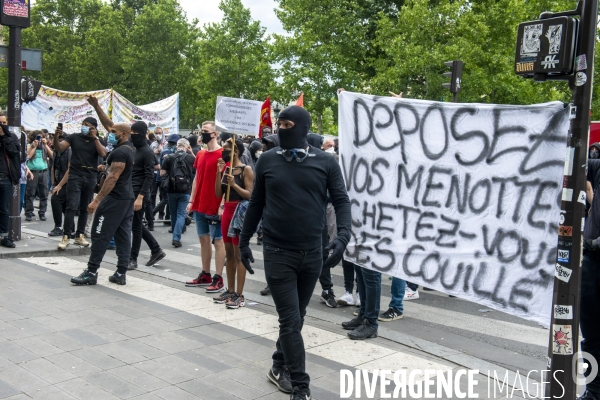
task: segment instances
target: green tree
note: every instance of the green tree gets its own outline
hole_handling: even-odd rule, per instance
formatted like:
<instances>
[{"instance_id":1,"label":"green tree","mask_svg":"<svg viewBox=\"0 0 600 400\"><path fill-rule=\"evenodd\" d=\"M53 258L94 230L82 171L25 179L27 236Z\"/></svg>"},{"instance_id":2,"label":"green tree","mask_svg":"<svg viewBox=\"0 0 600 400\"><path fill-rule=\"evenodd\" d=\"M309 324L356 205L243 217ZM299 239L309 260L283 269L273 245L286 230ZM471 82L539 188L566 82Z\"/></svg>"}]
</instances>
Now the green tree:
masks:
<instances>
[{"instance_id":1,"label":"green tree","mask_svg":"<svg viewBox=\"0 0 600 400\"><path fill-rule=\"evenodd\" d=\"M264 100L273 88L273 72L268 54L268 46L264 27L257 21L252 20L249 9L245 8L240 0L222 0L219 7L223 12L224 16L221 22L207 24L200 31L197 56L193 64L194 70L194 79L193 84L196 90L196 114L202 119L214 119L217 95L223 96L259 100Z\"/></svg>"}]
</instances>

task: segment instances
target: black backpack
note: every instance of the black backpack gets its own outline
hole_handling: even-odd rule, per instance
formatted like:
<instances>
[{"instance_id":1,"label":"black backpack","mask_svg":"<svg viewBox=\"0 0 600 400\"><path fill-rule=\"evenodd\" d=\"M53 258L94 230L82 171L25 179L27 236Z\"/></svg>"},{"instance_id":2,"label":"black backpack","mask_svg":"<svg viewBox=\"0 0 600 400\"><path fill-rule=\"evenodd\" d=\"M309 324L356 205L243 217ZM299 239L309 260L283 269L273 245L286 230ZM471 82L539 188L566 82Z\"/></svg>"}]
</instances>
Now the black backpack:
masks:
<instances>
[{"instance_id":1,"label":"black backpack","mask_svg":"<svg viewBox=\"0 0 600 400\"><path fill-rule=\"evenodd\" d=\"M170 189L172 193L185 193L192 189L193 175L190 167L186 161L187 153L183 152L179 154L175 154L170 157L174 157L169 173Z\"/></svg>"}]
</instances>

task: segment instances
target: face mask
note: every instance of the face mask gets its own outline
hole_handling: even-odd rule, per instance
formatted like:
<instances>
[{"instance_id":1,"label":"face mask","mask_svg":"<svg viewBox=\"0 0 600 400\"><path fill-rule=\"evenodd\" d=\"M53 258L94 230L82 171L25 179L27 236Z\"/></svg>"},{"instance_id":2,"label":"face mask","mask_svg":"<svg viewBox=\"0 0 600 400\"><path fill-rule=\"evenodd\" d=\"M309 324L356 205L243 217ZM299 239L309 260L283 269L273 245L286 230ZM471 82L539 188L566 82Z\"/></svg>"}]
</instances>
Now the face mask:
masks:
<instances>
[{"instance_id":1,"label":"face mask","mask_svg":"<svg viewBox=\"0 0 600 400\"><path fill-rule=\"evenodd\" d=\"M114 146L116 146L117 145L119 140L118 139L115 134L111 132L112 133L109 133L107 140L108 143Z\"/></svg>"},{"instance_id":2,"label":"face mask","mask_svg":"<svg viewBox=\"0 0 600 400\"><path fill-rule=\"evenodd\" d=\"M212 137L210 133L202 133L201 136L202 136L201 139L204 144L208 144L212 139Z\"/></svg>"},{"instance_id":3,"label":"face mask","mask_svg":"<svg viewBox=\"0 0 600 400\"><path fill-rule=\"evenodd\" d=\"M595 148L594 148L590 150L590 154L589 158L593 159L597 159L600 158L600 151Z\"/></svg>"},{"instance_id":4,"label":"face mask","mask_svg":"<svg viewBox=\"0 0 600 400\"><path fill-rule=\"evenodd\" d=\"M231 150L223 150L222 153L222 158L224 162L230 162L231 160Z\"/></svg>"},{"instance_id":5,"label":"face mask","mask_svg":"<svg viewBox=\"0 0 600 400\"><path fill-rule=\"evenodd\" d=\"M87 126L82 126L81 129L81 133L85 135L88 135L90 131L90 128Z\"/></svg>"},{"instance_id":6,"label":"face mask","mask_svg":"<svg viewBox=\"0 0 600 400\"><path fill-rule=\"evenodd\" d=\"M162 135L155 135L156 140L160 142L162 139Z\"/></svg>"},{"instance_id":7,"label":"face mask","mask_svg":"<svg viewBox=\"0 0 600 400\"><path fill-rule=\"evenodd\" d=\"M335 150L334 147L331 147L325 150L324 151L328 153L335 154Z\"/></svg>"},{"instance_id":8,"label":"face mask","mask_svg":"<svg viewBox=\"0 0 600 400\"><path fill-rule=\"evenodd\" d=\"M144 135L136 134L132 134L130 137L130 139L133 144L136 148L140 148L147 144L146 137L145 139Z\"/></svg>"},{"instance_id":9,"label":"face mask","mask_svg":"<svg viewBox=\"0 0 600 400\"><path fill-rule=\"evenodd\" d=\"M256 158L259 158L262 153L262 151L257 151L255 154Z\"/></svg>"}]
</instances>

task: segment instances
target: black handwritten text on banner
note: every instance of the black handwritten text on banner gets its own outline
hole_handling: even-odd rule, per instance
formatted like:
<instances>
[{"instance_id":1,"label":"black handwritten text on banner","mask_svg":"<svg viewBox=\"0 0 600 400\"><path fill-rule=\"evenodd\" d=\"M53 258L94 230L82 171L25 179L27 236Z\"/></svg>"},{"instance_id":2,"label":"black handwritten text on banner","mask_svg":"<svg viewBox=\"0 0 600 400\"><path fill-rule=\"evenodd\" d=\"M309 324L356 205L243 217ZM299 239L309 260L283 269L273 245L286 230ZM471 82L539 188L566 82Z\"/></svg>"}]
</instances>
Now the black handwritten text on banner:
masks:
<instances>
[{"instance_id":1,"label":"black handwritten text on banner","mask_svg":"<svg viewBox=\"0 0 600 400\"><path fill-rule=\"evenodd\" d=\"M353 236L345 256L354 263L548 325L550 320L553 278L557 257L557 239L569 112L558 102L529 106L515 106L445 103L372 96L342 91L339 98L341 166L352 204Z\"/></svg>"}]
</instances>

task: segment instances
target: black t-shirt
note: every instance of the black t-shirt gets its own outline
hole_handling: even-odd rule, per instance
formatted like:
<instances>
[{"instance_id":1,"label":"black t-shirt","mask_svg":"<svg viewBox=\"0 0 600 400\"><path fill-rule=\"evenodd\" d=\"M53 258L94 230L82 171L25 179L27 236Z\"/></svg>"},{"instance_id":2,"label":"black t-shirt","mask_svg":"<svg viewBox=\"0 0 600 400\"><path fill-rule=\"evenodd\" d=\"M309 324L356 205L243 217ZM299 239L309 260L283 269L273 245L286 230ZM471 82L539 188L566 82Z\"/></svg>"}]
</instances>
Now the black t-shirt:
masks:
<instances>
[{"instance_id":1,"label":"black t-shirt","mask_svg":"<svg viewBox=\"0 0 600 400\"><path fill-rule=\"evenodd\" d=\"M170 178L171 170L174 161L175 161L176 157L182 154L182 150L176 150L175 153L165 156L161 169L166 171ZM191 175L191 181L193 182L195 176L195 172L194 165L195 159L194 155L187 153L185 157L185 160ZM186 193L191 195L191 185L190 188Z\"/></svg>"},{"instance_id":2,"label":"black t-shirt","mask_svg":"<svg viewBox=\"0 0 600 400\"><path fill-rule=\"evenodd\" d=\"M134 198L132 183L133 154L134 152L133 147L130 142L125 142L114 149L109 155L107 159L107 165L109 168L109 174L111 164L117 162L121 162L126 164L124 169L114 187L108 196L116 199L129 200L133 200Z\"/></svg>"},{"instance_id":3,"label":"black t-shirt","mask_svg":"<svg viewBox=\"0 0 600 400\"><path fill-rule=\"evenodd\" d=\"M97 173L98 159L99 155L96 149L95 139L87 135L77 133L66 136L65 140L70 144L72 150L71 159L71 166L70 175L73 174L80 176L88 177L96 179Z\"/></svg>"},{"instance_id":4,"label":"black t-shirt","mask_svg":"<svg viewBox=\"0 0 600 400\"><path fill-rule=\"evenodd\" d=\"M135 193L143 193L145 196L154 181L154 175L155 157L153 151L146 145L136 149L134 157L134 162L132 174L132 184Z\"/></svg>"}]
</instances>

